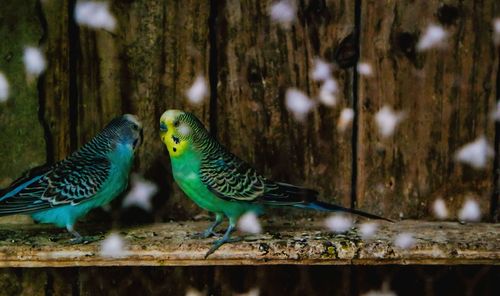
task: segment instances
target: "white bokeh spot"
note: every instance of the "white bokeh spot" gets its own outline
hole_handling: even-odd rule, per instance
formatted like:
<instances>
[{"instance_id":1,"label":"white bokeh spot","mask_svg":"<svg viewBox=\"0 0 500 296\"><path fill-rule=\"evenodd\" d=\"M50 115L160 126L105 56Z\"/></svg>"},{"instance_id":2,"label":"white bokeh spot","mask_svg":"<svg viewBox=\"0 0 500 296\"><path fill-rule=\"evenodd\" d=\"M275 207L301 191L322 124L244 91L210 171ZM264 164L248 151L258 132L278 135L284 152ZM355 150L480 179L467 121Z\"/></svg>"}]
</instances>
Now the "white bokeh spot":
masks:
<instances>
[{"instance_id":1,"label":"white bokeh spot","mask_svg":"<svg viewBox=\"0 0 500 296\"><path fill-rule=\"evenodd\" d=\"M23 57L23 62L25 66L25 69L28 75L38 76L44 72L47 66L47 63L45 59L44 55L40 49L35 47L25 47Z\"/></svg>"},{"instance_id":2,"label":"white bokeh spot","mask_svg":"<svg viewBox=\"0 0 500 296\"><path fill-rule=\"evenodd\" d=\"M131 179L131 188L123 200L122 205L123 208L134 206L141 208L144 210L149 212L152 211L152 204L151 204L153 196L158 192L158 186L154 183L143 178L136 174L132 174Z\"/></svg>"},{"instance_id":3,"label":"white bokeh spot","mask_svg":"<svg viewBox=\"0 0 500 296\"><path fill-rule=\"evenodd\" d=\"M321 58L315 58L314 63L313 69L311 72L311 78L315 81L324 81L330 79L331 77L332 66Z\"/></svg>"},{"instance_id":4,"label":"white bokeh spot","mask_svg":"<svg viewBox=\"0 0 500 296\"><path fill-rule=\"evenodd\" d=\"M104 257L115 258L126 257L125 242L121 235L120 235L116 233L112 233L107 236L101 243L100 254L100 256Z\"/></svg>"},{"instance_id":5,"label":"white bokeh spot","mask_svg":"<svg viewBox=\"0 0 500 296\"><path fill-rule=\"evenodd\" d=\"M488 161L493 158L494 154L494 150L488 142L484 136L481 136L473 142L467 144L461 147L455 154L455 160L462 163L469 165L476 169L484 169L488 165Z\"/></svg>"},{"instance_id":6,"label":"white bokeh spot","mask_svg":"<svg viewBox=\"0 0 500 296\"><path fill-rule=\"evenodd\" d=\"M360 225L359 230L360 234L363 239L367 239L371 238L375 235L377 231L379 226L378 223L374 222L365 222Z\"/></svg>"},{"instance_id":7,"label":"white bokeh spot","mask_svg":"<svg viewBox=\"0 0 500 296\"><path fill-rule=\"evenodd\" d=\"M255 213L250 211L246 213L240 217L237 224L237 228L241 231L246 233L257 234L261 233L262 232L262 228L257 216Z\"/></svg>"},{"instance_id":8,"label":"white bokeh spot","mask_svg":"<svg viewBox=\"0 0 500 296\"><path fill-rule=\"evenodd\" d=\"M302 121L306 119L307 115L312 109L315 105L314 101L313 101L303 92L297 89L293 88L289 88L286 92L285 97L286 102L286 106L292 113L297 120Z\"/></svg>"},{"instance_id":9,"label":"white bokeh spot","mask_svg":"<svg viewBox=\"0 0 500 296\"><path fill-rule=\"evenodd\" d=\"M327 228L331 231L335 233L342 233L346 232L351 229L352 225L352 220L348 217L344 215L340 214L334 214L329 217L325 220L325 224Z\"/></svg>"},{"instance_id":10,"label":"white bokeh spot","mask_svg":"<svg viewBox=\"0 0 500 296\"><path fill-rule=\"evenodd\" d=\"M448 209L447 209L445 201L441 198L437 198L433 203L433 207L432 205L433 212L436 218L441 219L446 219L448 216Z\"/></svg>"},{"instance_id":11,"label":"white bokeh spot","mask_svg":"<svg viewBox=\"0 0 500 296\"><path fill-rule=\"evenodd\" d=\"M414 240L413 234L409 233L402 233L396 236L394 243L395 245L396 246L402 249L409 249L414 247L416 243L415 238Z\"/></svg>"},{"instance_id":12,"label":"white bokeh spot","mask_svg":"<svg viewBox=\"0 0 500 296\"><path fill-rule=\"evenodd\" d=\"M343 132L351 125L355 115L354 110L350 108L344 108L341 112L337 123L337 127L338 131Z\"/></svg>"},{"instance_id":13,"label":"white bokeh spot","mask_svg":"<svg viewBox=\"0 0 500 296\"><path fill-rule=\"evenodd\" d=\"M396 128L400 122L404 119L405 115L403 112L395 112L392 108L388 106L383 106L375 115L375 121L378 128L379 134L384 138L392 136Z\"/></svg>"},{"instance_id":14,"label":"white bokeh spot","mask_svg":"<svg viewBox=\"0 0 500 296\"><path fill-rule=\"evenodd\" d=\"M448 32L442 27L438 25L432 24L427 27L425 31L419 40L417 44L417 51L423 51L428 50L434 48L443 48L446 44L446 40L448 36Z\"/></svg>"},{"instance_id":15,"label":"white bokeh spot","mask_svg":"<svg viewBox=\"0 0 500 296\"><path fill-rule=\"evenodd\" d=\"M5 102L8 100L9 96L9 92L10 90L8 81L5 75L1 72L0 73L0 103Z\"/></svg>"},{"instance_id":16,"label":"white bokeh spot","mask_svg":"<svg viewBox=\"0 0 500 296\"><path fill-rule=\"evenodd\" d=\"M472 222L476 222L480 220L481 218L481 211L478 203L474 200L470 198L468 198L464 203L458 214L458 217L460 221Z\"/></svg>"},{"instance_id":17,"label":"white bokeh spot","mask_svg":"<svg viewBox=\"0 0 500 296\"><path fill-rule=\"evenodd\" d=\"M272 21L281 25L282 28L286 29L290 28L295 21L297 16L297 9L295 1L289 0L281 0L274 3L270 5L269 10L269 15Z\"/></svg>"},{"instance_id":18,"label":"white bokeh spot","mask_svg":"<svg viewBox=\"0 0 500 296\"><path fill-rule=\"evenodd\" d=\"M77 24L89 27L95 29L104 29L110 31L114 31L116 24L116 19L110 11L108 2L88 1L77 1L75 8L75 13L74 17Z\"/></svg>"},{"instance_id":19,"label":"white bokeh spot","mask_svg":"<svg viewBox=\"0 0 500 296\"><path fill-rule=\"evenodd\" d=\"M191 104L197 105L201 104L208 95L209 93L209 88L206 80L204 76L202 75L198 75L191 86L186 92L186 96Z\"/></svg>"}]
</instances>

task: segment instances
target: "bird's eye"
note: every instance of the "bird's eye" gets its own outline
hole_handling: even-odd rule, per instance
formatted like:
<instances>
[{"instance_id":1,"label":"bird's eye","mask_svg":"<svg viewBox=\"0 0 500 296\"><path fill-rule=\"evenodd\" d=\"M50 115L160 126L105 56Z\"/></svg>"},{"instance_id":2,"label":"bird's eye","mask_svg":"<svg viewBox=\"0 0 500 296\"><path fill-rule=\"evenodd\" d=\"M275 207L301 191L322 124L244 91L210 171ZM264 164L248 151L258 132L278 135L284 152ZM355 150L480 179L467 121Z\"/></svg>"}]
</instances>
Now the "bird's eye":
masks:
<instances>
[{"instance_id":1,"label":"bird's eye","mask_svg":"<svg viewBox=\"0 0 500 296\"><path fill-rule=\"evenodd\" d=\"M164 132L168 131L168 129L167 125L163 122L161 122L160 125L160 131Z\"/></svg>"},{"instance_id":2,"label":"bird's eye","mask_svg":"<svg viewBox=\"0 0 500 296\"><path fill-rule=\"evenodd\" d=\"M173 123L175 127L178 127L180 124L179 120L175 121L173 122L175 123Z\"/></svg>"},{"instance_id":3,"label":"bird's eye","mask_svg":"<svg viewBox=\"0 0 500 296\"><path fill-rule=\"evenodd\" d=\"M140 127L136 124L133 124L132 127L134 130L138 130L139 128Z\"/></svg>"}]
</instances>

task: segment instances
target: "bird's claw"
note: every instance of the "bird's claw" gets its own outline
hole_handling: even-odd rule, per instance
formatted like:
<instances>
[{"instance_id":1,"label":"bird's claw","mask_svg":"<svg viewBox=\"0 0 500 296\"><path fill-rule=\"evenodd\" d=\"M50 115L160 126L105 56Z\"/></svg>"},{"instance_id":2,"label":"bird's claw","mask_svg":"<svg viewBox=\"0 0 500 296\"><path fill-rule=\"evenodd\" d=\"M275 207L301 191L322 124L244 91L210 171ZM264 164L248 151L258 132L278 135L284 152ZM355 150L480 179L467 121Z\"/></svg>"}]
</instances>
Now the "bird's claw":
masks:
<instances>
[{"instance_id":1,"label":"bird's claw","mask_svg":"<svg viewBox=\"0 0 500 296\"><path fill-rule=\"evenodd\" d=\"M75 237L69 240L70 244L82 244L84 242L84 238L82 237Z\"/></svg>"},{"instance_id":2,"label":"bird's claw","mask_svg":"<svg viewBox=\"0 0 500 296\"><path fill-rule=\"evenodd\" d=\"M241 238L229 238L231 239L221 238L223 239L216 240L213 244L212 246L206 254L205 253L204 259L205 259L223 245L227 243L229 243L238 242L242 240Z\"/></svg>"},{"instance_id":3,"label":"bird's claw","mask_svg":"<svg viewBox=\"0 0 500 296\"><path fill-rule=\"evenodd\" d=\"M98 239L91 237L85 237L79 236L81 237L75 237L71 239L70 239L69 243L73 245L80 244L87 244L91 242L95 241Z\"/></svg>"}]
</instances>

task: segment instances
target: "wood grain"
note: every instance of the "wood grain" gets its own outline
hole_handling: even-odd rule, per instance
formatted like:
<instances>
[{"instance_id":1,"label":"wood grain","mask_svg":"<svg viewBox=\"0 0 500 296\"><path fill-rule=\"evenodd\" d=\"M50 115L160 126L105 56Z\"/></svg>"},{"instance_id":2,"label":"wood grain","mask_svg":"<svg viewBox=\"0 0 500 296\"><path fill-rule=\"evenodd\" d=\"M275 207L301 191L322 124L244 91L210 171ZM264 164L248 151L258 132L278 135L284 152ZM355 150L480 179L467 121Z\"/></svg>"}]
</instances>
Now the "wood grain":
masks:
<instances>
[{"instance_id":1,"label":"wood grain","mask_svg":"<svg viewBox=\"0 0 500 296\"><path fill-rule=\"evenodd\" d=\"M288 88L295 87L313 97L317 96L319 85L310 78L314 57L320 57L330 62L334 61L335 50L343 39L354 31L354 7L352 1L306 1L300 4L297 20L288 31L271 22L268 12L271 1L246 1L225 1L219 5L217 12L217 52L218 82L217 113L218 139L233 152L271 178L300 185L305 185L319 190L323 200L350 206L351 188L351 133L337 134L336 122L341 109L352 104L352 70L339 70L335 74L340 90L340 103L334 108L319 107L308 117L306 122L297 122L285 107L285 93Z\"/></svg>"},{"instance_id":2,"label":"wood grain","mask_svg":"<svg viewBox=\"0 0 500 296\"><path fill-rule=\"evenodd\" d=\"M187 103L185 93L198 73L208 78L208 18L210 9L208 3L168 1L141 1L129 2L117 1L111 6L118 23L115 32L95 31L81 27L79 40L78 87L78 133L81 145L96 133L113 117L123 113L133 113L139 117L144 127L144 140L136 158L135 171L155 181L161 190L155 201L155 219L160 221L167 217L191 217L200 211L180 193L179 189L173 184L168 156L158 136L158 119L165 110L175 108L193 111L208 125L209 121L209 100L198 106L192 106Z\"/></svg>"},{"instance_id":3,"label":"wood grain","mask_svg":"<svg viewBox=\"0 0 500 296\"><path fill-rule=\"evenodd\" d=\"M394 217L430 217L430 203L439 196L445 199L454 218L465 197L476 198L487 215L493 188L493 166L479 172L453 161L455 150L483 134L493 143L494 127L488 116L495 104L495 82L499 59L491 37L491 21L500 9L494 1L463 3L457 1L433 2L392 2L387 5L373 1L362 1L360 36L361 60L373 65L375 77L360 77L359 89L355 89L353 67L356 61L355 4L350 1L298 1L298 20L287 30L270 21L268 10L271 1L203 1L114 1L110 7L117 20L117 29L111 32L74 26L69 17L74 1L48 1L37 7L34 3L14 8L24 17L17 21L31 29L1 32L10 41L16 32L16 42L2 44L4 72L14 74L12 82L14 99L1 106L0 122L9 128L0 130L4 139L15 139L2 142L1 185L6 185L27 168L48 161L59 160L90 139L112 118L123 113L136 113L145 125L145 141L139 152L134 170L155 181L162 190L154 199L155 208L154 221L161 221L167 218L189 218L201 211L181 193L171 178L169 159L157 135L157 119L165 109L178 108L195 112L228 148L271 178L315 188L322 192L322 199L350 206L353 185L357 190L356 202L362 209ZM340 86L340 104L334 108L319 106L304 123L297 122L286 109L283 97L288 87L296 87L315 98L320 86L309 77L315 56L340 65L334 72ZM26 87L20 61L23 46L42 37L49 61L46 75L42 77L39 95L33 83ZM376 112L385 104L407 112L407 116L393 137L385 140L378 136L373 119ZM414 49L417 41L431 21L443 25L450 34L447 48L420 53ZM184 93L199 73L211 82L211 97L198 106L189 105ZM335 127L341 108L358 106L357 138L353 140L350 132L339 134ZM7 25L13 21L5 12L2 19ZM358 91L359 97L354 105L353 90ZM357 176L357 184L352 184L353 175ZM353 150L359 158L353 161Z\"/></svg>"},{"instance_id":4,"label":"wood grain","mask_svg":"<svg viewBox=\"0 0 500 296\"><path fill-rule=\"evenodd\" d=\"M46 144L44 138L45 131L39 119L38 111L39 105L39 95L37 87L37 79L33 78L28 79L24 70L23 59L23 54L25 46L33 46L37 47L44 33L42 25L38 15L37 1L32 0L20 5L15 1L8 1L2 4L0 15L0 35L3 39L0 43L0 70L6 77L10 86L10 97L8 101L0 104L0 188L8 185L25 171L33 167L44 164L46 160Z\"/></svg>"},{"instance_id":5,"label":"wood grain","mask_svg":"<svg viewBox=\"0 0 500 296\"><path fill-rule=\"evenodd\" d=\"M0 227L0 237L10 237L0 241L0 265L6 267L118 266L173 266L238 265L293 265L297 264L332 265L438 264L486 264L497 265L500 261L498 232L500 225L489 223L462 224L451 222L428 222L409 220L397 223L389 223L379 224L379 229L371 239L362 239L357 226L344 234L335 234L325 230L322 220L312 221L299 219L292 221L288 219L263 220L266 232L258 235L242 235L243 240L235 243L226 244L205 260L204 255L216 238L202 239L192 238L192 234L204 229L209 222L157 223L145 226L118 229L126 245L121 253L116 253L117 257L108 257L100 255L101 244L107 232L95 227L88 227L82 232L91 242L87 244L75 245L70 243L68 234L50 227L37 225L20 225L14 229L5 225ZM415 246L404 249L394 243L396 237L402 233L413 234Z\"/></svg>"},{"instance_id":6,"label":"wood grain","mask_svg":"<svg viewBox=\"0 0 500 296\"><path fill-rule=\"evenodd\" d=\"M204 295L252 295L258 291L259 295L362 295L371 291L393 292L398 295L452 294L453 295L494 295L497 290L496 279L497 268L488 266L422 266L408 265L370 266L301 266L297 265L281 266L269 266L207 266L185 267L122 267L118 268L100 267L18 269L2 269L0 273L0 295L111 295L126 295L138 292L149 295L184 295L191 291L199 291ZM65 281L60 281L59 276ZM44 286L43 280L47 280Z\"/></svg>"},{"instance_id":7,"label":"wood grain","mask_svg":"<svg viewBox=\"0 0 500 296\"><path fill-rule=\"evenodd\" d=\"M69 9L69 1L41 1L40 3L46 28L44 44L49 62L49 66L41 80L42 92L38 95L42 98L40 101L44 114L43 113L44 120L47 125L48 131L46 140L49 144L47 157L49 162L61 160L71 153L71 131L70 102L70 44L69 19L68 15Z\"/></svg>"},{"instance_id":8,"label":"wood grain","mask_svg":"<svg viewBox=\"0 0 500 296\"><path fill-rule=\"evenodd\" d=\"M444 1L395 1L387 3L376 1L362 1L361 14L361 60L368 62L373 66L374 78L361 77L359 89L359 118L357 204L363 209L391 217L431 217L430 208L433 200L440 197L449 205L452 220L466 198L470 197L479 201L483 214L487 216L492 188L492 165L481 172L455 162L454 154L463 145L483 135L493 144L494 126L489 116L495 105L495 75L498 65L498 56L493 44L490 28L498 7L491 1ZM384 104L406 112L406 117L393 136L384 140L378 135L373 116ZM416 43L430 23L442 24L449 34L446 48L421 52L416 51Z\"/></svg>"}]
</instances>

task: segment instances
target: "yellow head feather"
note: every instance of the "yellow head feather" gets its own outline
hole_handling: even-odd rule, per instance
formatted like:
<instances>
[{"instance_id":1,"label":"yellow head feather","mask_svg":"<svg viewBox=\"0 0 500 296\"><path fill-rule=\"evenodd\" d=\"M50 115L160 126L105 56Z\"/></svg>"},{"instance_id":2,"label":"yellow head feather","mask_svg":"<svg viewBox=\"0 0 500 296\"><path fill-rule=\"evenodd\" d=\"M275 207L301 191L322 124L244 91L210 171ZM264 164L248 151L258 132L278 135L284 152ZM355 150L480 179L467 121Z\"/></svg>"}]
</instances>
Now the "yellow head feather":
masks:
<instances>
[{"instance_id":1,"label":"yellow head feather","mask_svg":"<svg viewBox=\"0 0 500 296\"><path fill-rule=\"evenodd\" d=\"M178 117L185 113L180 110L168 110L164 112L160 119L160 135L161 139L167 147L170 157L177 157L182 155L190 145L189 141L183 139L189 131L187 126L184 125L178 121Z\"/></svg>"}]
</instances>

